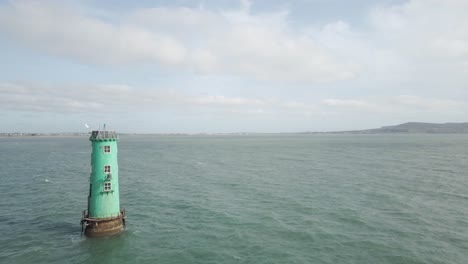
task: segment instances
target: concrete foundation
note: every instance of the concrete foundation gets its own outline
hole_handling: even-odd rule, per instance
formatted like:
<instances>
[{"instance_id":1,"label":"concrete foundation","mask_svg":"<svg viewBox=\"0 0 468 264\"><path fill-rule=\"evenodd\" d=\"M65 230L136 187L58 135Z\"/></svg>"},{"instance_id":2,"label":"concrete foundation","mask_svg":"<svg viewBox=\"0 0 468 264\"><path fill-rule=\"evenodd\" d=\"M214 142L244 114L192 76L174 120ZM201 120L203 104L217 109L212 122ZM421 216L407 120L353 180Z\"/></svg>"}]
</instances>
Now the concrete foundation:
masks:
<instances>
[{"instance_id":1,"label":"concrete foundation","mask_svg":"<svg viewBox=\"0 0 468 264\"><path fill-rule=\"evenodd\" d=\"M106 236L115 235L123 231L125 227L125 211L121 211L120 216L113 218L93 218L85 217L81 220L82 226L84 230L84 234L89 237L101 237Z\"/></svg>"}]
</instances>

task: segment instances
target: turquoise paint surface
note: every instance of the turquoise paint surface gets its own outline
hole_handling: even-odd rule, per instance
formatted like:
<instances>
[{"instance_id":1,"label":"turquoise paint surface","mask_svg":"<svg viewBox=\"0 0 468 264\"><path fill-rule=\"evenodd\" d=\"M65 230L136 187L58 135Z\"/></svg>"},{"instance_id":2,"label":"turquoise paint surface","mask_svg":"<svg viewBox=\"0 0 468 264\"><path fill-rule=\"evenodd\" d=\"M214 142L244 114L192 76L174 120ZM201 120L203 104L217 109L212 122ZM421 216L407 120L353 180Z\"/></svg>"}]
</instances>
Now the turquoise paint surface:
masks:
<instances>
[{"instance_id":1,"label":"turquoise paint surface","mask_svg":"<svg viewBox=\"0 0 468 264\"><path fill-rule=\"evenodd\" d=\"M100 131L102 134L94 134L89 138L92 143L91 165L90 184L90 191L88 199L88 207L89 217L96 218L100 218L115 217L119 215L120 211L119 193L118 174L118 162L117 158L118 152L117 144L118 138ZM111 184L111 190L107 191L103 188L106 182ZM110 166L110 171L111 177L109 177L109 173L105 171L105 166ZM107 145L110 147L110 153L105 153L104 149Z\"/></svg>"}]
</instances>

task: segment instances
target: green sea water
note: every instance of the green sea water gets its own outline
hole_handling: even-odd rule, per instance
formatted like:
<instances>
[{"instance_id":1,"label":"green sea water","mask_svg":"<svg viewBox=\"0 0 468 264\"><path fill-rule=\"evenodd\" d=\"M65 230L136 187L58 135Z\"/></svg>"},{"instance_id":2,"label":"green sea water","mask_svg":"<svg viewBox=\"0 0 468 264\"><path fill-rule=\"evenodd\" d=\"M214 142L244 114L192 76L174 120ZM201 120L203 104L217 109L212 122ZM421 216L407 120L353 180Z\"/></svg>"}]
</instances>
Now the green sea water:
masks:
<instances>
[{"instance_id":1,"label":"green sea water","mask_svg":"<svg viewBox=\"0 0 468 264\"><path fill-rule=\"evenodd\" d=\"M303 263L468 263L468 135L256 135L234 136L123 136L119 140L119 154L121 205L127 212L127 230L119 236L101 239L91 239L81 236L80 217L86 206L90 168L90 143L86 137L0 138L0 263Z\"/></svg>"}]
</instances>

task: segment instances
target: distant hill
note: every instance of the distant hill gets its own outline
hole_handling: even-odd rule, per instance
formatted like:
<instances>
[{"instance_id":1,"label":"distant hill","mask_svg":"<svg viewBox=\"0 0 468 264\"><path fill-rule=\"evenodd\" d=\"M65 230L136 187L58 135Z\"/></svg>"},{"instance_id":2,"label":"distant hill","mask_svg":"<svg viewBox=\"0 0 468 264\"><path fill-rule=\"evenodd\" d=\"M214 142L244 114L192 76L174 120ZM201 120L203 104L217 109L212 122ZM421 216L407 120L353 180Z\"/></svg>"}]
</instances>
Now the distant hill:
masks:
<instances>
[{"instance_id":1,"label":"distant hill","mask_svg":"<svg viewBox=\"0 0 468 264\"><path fill-rule=\"evenodd\" d=\"M452 134L457 133L468 133L468 123L431 123L413 122L405 123L393 126L385 126L380 128L364 130L350 131L336 132L339 133L345 133L366 134L389 133L424 133L439 134L448 133Z\"/></svg>"}]
</instances>

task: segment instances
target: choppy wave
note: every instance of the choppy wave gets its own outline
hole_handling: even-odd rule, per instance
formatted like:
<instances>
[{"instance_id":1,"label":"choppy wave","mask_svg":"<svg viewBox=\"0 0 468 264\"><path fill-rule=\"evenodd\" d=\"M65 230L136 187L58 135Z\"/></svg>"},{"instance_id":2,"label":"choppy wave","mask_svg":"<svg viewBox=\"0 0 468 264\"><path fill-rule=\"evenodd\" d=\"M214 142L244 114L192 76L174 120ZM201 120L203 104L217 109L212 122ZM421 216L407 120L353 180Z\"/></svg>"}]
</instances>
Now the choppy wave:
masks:
<instances>
[{"instance_id":1,"label":"choppy wave","mask_svg":"<svg viewBox=\"0 0 468 264\"><path fill-rule=\"evenodd\" d=\"M468 188L468 137L444 135L409 135L405 136L379 135L354 136L346 135L293 135L244 137L194 137L122 136L119 142L119 166L121 201L128 214L127 230L118 236L101 239L87 239L81 236L79 222L82 210L86 208L89 168L89 141L79 138L0 139L0 210L5 213L0 215L0 263L283 263L465 263L468 259L468 197L465 192Z\"/></svg>"}]
</instances>

